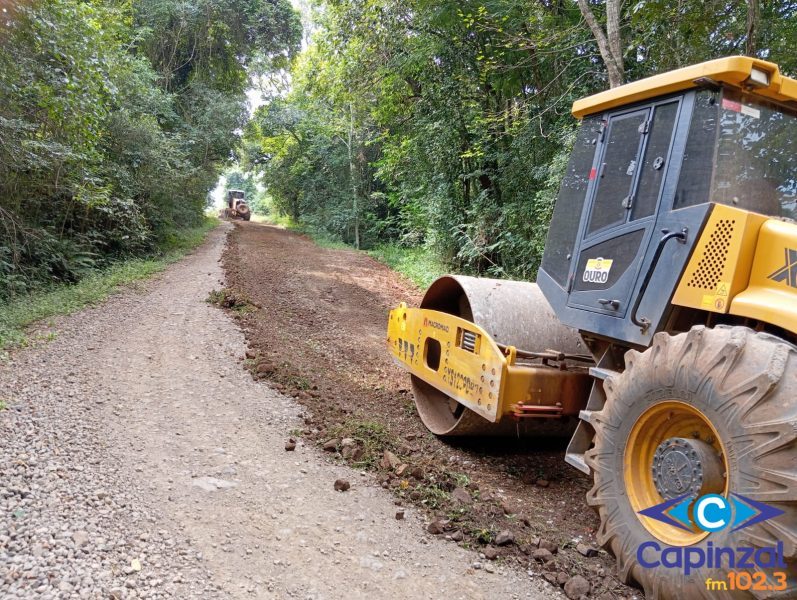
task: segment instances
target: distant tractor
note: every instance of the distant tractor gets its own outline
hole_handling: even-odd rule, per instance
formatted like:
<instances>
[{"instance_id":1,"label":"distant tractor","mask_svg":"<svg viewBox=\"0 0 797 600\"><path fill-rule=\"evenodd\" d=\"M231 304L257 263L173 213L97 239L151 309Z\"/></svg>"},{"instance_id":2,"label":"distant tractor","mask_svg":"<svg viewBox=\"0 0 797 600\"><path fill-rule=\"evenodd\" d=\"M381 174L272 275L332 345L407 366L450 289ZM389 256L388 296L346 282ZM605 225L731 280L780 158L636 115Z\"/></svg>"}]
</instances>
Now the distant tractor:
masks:
<instances>
[{"instance_id":1,"label":"distant tractor","mask_svg":"<svg viewBox=\"0 0 797 600\"><path fill-rule=\"evenodd\" d=\"M797 128L797 80L783 76L775 63L732 56L640 80L575 102L572 112L581 122L554 212L536 284L446 275L433 283L417 309L403 303L389 314L388 345L393 356L410 374L419 417L432 433L443 436L573 433L564 460L594 480L586 502L599 512L598 542L615 555L622 580L640 583L649 599L797 599ZM758 563L749 571L736 571L745 552L781 556L774 571ZM559 507L542 498L530 510L577 512L579 503ZM675 563L684 555L690 563L684 570ZM742 586L732 586L736 576L747 578Z\"/></svg>"},{"instance_id":2,"label":"distant tractor","mask_svg":"<svg viewBox=\"0 0 797 600\"><path fill-rule=\"evenodd\" d=\"M242 219L249 222L251 216L251 212L245 199L245 192L242 190L236 190L234 189L227 192L227 205L223 210L220 216L227 219Z\"/></svg>"}]
</instances>

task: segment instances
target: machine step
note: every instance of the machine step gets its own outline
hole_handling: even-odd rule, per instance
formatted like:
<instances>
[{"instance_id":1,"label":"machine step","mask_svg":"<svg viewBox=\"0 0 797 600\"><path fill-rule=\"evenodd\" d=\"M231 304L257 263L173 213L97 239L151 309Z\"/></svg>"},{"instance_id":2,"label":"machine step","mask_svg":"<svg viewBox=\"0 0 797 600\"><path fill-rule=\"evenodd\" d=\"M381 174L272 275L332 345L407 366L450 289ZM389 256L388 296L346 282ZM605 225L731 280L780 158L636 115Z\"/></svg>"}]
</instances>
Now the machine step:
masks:
<instances>
[{"instance_id":1,"label":"machine step","mask_svg":"<svg viewBox=\"0 0 797 600\"><path fill-rule=\"evenodd\" d=\"M589 370L590 375L595 378L603 381L612 376L619 375L621 372L610 369L602 367L591 367Z\"/></svg>"},{"instance_id":2,"label":"machine step","mask_svg":"<svg viewBox=\"0 0 797 600\"><path fill-rule=\"evenodd\" d=\"M592 473L584 458L584 454L565 454L565 462L576 468L589 476Z\"/></svg>"},{"instance_id":3,"label":"machine step","mask_svg":"<svg viewBox=\"0 0 797 600\"><path fill-rule=\"evenodd\" d=\"M563 415L563 406L539 405L532 405L516 404L511 406L511 414L514 419L533 418L557 418Z\"/></svg>"}]
</instances>

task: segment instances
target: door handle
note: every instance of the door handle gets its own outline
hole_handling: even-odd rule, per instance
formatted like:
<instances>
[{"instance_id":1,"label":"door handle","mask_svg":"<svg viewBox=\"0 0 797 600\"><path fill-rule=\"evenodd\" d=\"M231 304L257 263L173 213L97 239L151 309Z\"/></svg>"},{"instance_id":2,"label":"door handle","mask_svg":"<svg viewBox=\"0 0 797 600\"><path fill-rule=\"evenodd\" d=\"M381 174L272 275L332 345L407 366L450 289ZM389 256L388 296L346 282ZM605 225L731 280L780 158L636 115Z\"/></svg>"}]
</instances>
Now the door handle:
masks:
<instances>
[{"instance_id":1,"label":"door handle","mask_svg":"<svg viewBox=\"0 0 797 600\"><path fill-rule=\"evenodd\" d=\"M598 303L606 307L616 310L619 308L620 304L619 300L611 299L598 299Z\"/></svg>"},{"instance_id":2,"label":"door handle","mask_svg":"<svg viewBox=\"0 0 797 600\"><path fill-rule=\"evenodd\" d=\"M672 239L677 239L681 244L685 244L687 240L688 228L684 228L679 232L670 232L667 230L662 230L663 236L660 240L657 248L633 306L631 313L631 319L632 323L640 327L641 332L645 333L651 325L650 320L644 317L638 319L637 315L639 307L648 287L654 271L666 245Z\"/></svg>"}]
</instances>

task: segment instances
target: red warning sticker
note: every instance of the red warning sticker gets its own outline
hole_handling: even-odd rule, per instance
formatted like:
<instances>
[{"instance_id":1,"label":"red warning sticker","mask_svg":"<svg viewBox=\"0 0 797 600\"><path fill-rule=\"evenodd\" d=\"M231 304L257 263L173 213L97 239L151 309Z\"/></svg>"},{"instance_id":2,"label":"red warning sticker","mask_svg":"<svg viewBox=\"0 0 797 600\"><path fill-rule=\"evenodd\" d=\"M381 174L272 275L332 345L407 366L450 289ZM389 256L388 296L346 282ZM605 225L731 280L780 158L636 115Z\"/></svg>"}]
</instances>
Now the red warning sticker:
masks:
<instances>
[{"instance_id":1,"label":"red warning sticker","mask_svg":"<svg viewBox=\"0 0 797 600\"><path fill-rule=\"evenodd\" d=\"M722 108L728 110L746 115L757 119L760 118L760 110L750 106L726 98L722 98Z\"/></svg>"},{"instance_id":2,"label":"red warning sticker","mask_svg":"<svg viewBox=\"0 0 797 600\"><path fill-rule=\"evenodd\" d=\"M722 100L722 108L736 112L742 113L742 104L739 102L733 101L724 97Z\"/></svg>"},{"instance_id":3,"label":"red warning sticker","mask_svg":"<svg viewBox=\"0 0 797 600\"><path fill-rule=\"evenodd\" d=\"M597 169L593 167L590 171L589 176L589 180L593 180L596 179L597 175Z\"/></svg>"}]
</instances>

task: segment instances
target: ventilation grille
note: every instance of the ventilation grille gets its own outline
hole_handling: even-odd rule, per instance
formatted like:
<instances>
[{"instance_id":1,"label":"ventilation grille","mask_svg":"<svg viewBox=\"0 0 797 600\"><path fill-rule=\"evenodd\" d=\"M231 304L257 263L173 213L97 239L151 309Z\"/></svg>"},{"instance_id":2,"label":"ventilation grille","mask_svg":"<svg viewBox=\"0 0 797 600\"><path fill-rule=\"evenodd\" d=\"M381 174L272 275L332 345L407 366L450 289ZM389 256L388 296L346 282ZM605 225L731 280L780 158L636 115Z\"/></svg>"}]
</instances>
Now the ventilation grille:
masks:
<instances>
[{"instance_id":1,"label":"ventilation grille","mask_svg":"<svg viewBox=\"0 0 797 600\"><path fill-rule=\"evenodd\" d=\"M705 254L698 264L687 286L710 291L714 291L718 283L724 279L726 262L736 222L735 220L722 220L718 221L707 245Z\"/></svg>"},{"instance_id":2,"label":"ventilation grille","mask_svg":"<svg viewBox=\"0 0 797 600\"><path fill-rule=\"evenodd\" d=\"M462 341L461 347L466 350L470 352L475 352L476 343L477 339L477 334L466 330L463 330Z\"/></svg>"}]
</instances>

